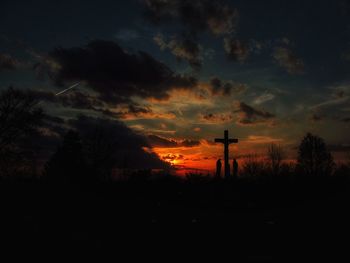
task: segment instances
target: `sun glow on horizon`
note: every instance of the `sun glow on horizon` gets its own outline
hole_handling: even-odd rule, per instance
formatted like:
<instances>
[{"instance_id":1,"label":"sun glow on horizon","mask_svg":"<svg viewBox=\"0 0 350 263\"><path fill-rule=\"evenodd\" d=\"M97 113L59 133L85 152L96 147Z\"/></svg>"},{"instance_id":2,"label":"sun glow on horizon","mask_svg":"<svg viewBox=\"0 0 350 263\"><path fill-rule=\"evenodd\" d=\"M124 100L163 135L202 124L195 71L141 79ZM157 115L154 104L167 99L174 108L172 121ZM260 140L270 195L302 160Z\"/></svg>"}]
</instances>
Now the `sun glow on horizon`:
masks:
<instances>
[{"instance_id":1,"label":"sun glow on horizon","mask_svg":"<svg viewBox=\"0 0 350 263\"><path fill-rule=\"evenodd\" d=\"M199 146L189 147L156 147L152 148L153 152L158 155L160 159L168 163L177 170L177 174L184 175L189 172L193 172L205 174L215 172L216 166L216 161L219 159L224 159L224 155L223 146L220 144L216 144L201 138ZM230 145L230 163L235 158L241 165L252 156L256 156L260 160L266 160L267 147L272 143L281 144L287 148L286 141L279 138L275 138L267 136L249 136L245 139L240 140L239 144ZM294 153L290 153L286 161L295 159Z\"/></svg>"}]
</instances>

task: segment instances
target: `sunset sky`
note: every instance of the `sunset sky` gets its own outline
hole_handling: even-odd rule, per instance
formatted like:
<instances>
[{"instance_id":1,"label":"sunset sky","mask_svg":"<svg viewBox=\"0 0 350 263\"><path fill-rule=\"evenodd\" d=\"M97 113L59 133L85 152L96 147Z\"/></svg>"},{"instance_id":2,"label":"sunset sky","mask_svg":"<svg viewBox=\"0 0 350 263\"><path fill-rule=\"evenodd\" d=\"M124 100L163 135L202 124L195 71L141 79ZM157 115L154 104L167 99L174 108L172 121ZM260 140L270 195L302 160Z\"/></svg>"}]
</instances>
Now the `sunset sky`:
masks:
<instances>
[{"instance_id":1,"label":"sunset sky","mask_svg":"<svg viewBox=\"0 0 350 263\"><path fill-rule=\"evenodd\" d=\"M350 148L349 132L350 118L350 0L301 1L253 0L222 1L216 0L190 0L68 1L13 1L2 0L0 22L0 91L12 86L19 89L30 90L42 101L42 106L55 124L42 129L47 137L61 137L60 128L75 127L84 114L86 121L102 122L116 125L116 135L121 129L142 139L142 143L135 145L147 154L156 153L159 159L170 163L182 172L191 170L212 171L218 158L223 158L223 146L214 144L214 138L223 137L225 128L230 131L230 137L240 139L239 144L230 147L231 156L242 160L249 153L264 154L267 144L274 143L282 145L288 154L289 161L295 159L297 145L306 132L312 132L324 138L337 160L345 159ZM77 83L81 83L77 87L57 96L59 92Z\"/></svg>"}]
</instances>

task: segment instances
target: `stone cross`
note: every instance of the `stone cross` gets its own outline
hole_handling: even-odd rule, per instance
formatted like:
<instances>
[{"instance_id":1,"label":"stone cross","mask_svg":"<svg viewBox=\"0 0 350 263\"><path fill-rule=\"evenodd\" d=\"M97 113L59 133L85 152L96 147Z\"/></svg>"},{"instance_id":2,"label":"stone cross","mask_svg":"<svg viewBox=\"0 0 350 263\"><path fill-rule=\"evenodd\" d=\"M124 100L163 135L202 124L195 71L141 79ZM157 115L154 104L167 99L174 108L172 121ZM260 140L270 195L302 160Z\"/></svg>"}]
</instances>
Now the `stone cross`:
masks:
<instances>
[{"instance_id":1,"label":"stone cross","mask_svg":"<svg viewBox=\"0 0 350 263\"><path fill-rule=\"evenodd\" d=\"M218 143L223 143L224 145L224 164L225 174L225 178L229 178L230 174L229 157L229 145L233 143L238 143L238 139L229 139L229 134L228 130L225 130L224 137L223 139L215 139L215 142Z\"/></svg>"}]
</instances>

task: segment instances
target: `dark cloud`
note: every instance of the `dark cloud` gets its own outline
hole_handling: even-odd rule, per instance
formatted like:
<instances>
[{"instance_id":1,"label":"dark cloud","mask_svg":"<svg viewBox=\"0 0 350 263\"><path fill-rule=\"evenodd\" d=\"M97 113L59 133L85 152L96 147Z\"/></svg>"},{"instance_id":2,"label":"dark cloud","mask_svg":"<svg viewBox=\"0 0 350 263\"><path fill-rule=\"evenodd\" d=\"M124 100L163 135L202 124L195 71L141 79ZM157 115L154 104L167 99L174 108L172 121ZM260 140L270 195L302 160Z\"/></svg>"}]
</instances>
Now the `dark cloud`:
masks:
<instances>
[{"instance_id":1,"label":"dark cloud","mask_svg":"<svg viewBox=\"0 0 350 263\"><path fill-rule=\"evenodd\" d=\"M233 120L233 116L232 114L222 113L210 113L202 115L201 114L201 119L202 121L214 124L223 123L228 123L232 121Z\"/></svg>"},{"instance_id":2,"label":"dark cloud","mask_svg":"<svg viewBox=\"0 0 350 263\"><path fill-rule=\"evenodd\" d=\"M57 96L53 92L49 91L36 90L32 90L31 93L34 96L39 100L48 102L63 105L61 106L68 107L78 109L96 110L100 107L103 107L104 105L100 100L95 97L85 93L79 92L81 91L68 92L64 94Z\"/></svg>"},{"instance_id":3,"label":"dark cloud","mask_svg":"<svg viewBox=\"0 0 350 263\"><path fill-rule=\"evenodd\" d=\"M71 108L75 109L86 110L91 110L102 114L109 117L120 119L129 119L141 117L147 117L152 118L161 117L162 114L158 114L154 113L150 107L140 105L134 102L131 102L127 104L123 104L116 110L111 111L106 104L94 96L79 91L69 92L62 94L58 96L54 93L49 91L36 90L32 90L31 93L38 100L60 105ZM163 117L168 115L164 114Z\"/></svg>"},{"instance_id":4,"label":"dark cloud","mask_svg":"<svg viewBox=\"0 0 350 263\"><path fill-rule=\"evenodd\" d=\"M131 113L135 114L144 113L150 113L153 111L150 108L141 106L136 104L132 105L133 104L129 104L128 107L128 112Z\"/></svg>"},{"instance_id":5,"label":"dark cloud","mask_svg":"<svg viewBox=\"0 0 350 263\"><path fill-rule=\"evenodd\" d=\"M243 125L252 125L256 124L265 123L270 120L276 117L275 116L275 115L269 112L261 110L256 109L250 106L243 102L239 102L238 104L238 108L235 112L239 113L239 117L238 124Z\"/></svg>"},{"instance_id":6,"label":"dark cloud","mask_svg":"<svg viewBox=\"0 0 350 263\"><path fill-rule=\"evenodd\" d=\"M150 144L145 136L136 133L120 121L101 118L95 118L81 115L74 119L66 120L56 117L48 115L44 115L43 121L40 131L32 141L30 147L35 150L40 163L44 164L47 159L53 154L62 141L65 134L71 129L76 130L80 135L84 143L89 143L90 140L93 139L97 132L103 137L102 139L110 145L115 145L115 150L113 152L115 163L115 168L122 168L126 165L131 168L140 169L159 169L168 168L168 164L163 161L153 152Z\"/></svg>"},{"instance_id":7,"label":"dark cloud","mask_svg":"<svg viewBox=\"0 0 350 263\"><path fill-rule=\"evenodd\" d=\"M96 98L85 93L79 92L80 91L77 91L61 96L59 98L63 105L64 106L70 107L78 109L96 109L94 108L103 106L103 103Z\"/></svg>"},{"instance_id":8,"label":"dark cloud","mask_svg":"<svg viewBox=\"0 0 350 263\"><path fill-rule=\"evenodd\" d=\"M169 165L160 160L156 154L149 151L145 151L144 148L150 148L147 138L142 135L137 134L120 121L110 120L98 118L94 118L85 116L79 116L78 118L69 121L70 126L79 131L83 139L90 139L97 130L106 138L107 138L110 143L116 147L114 159L117 160L116 166L123 167L126 161L128 166L137 169L156 169L167 168Z\"/></svg>"},{"instance_id":9,"label":"dark cloud","mask_svg":"<svg viewBox=\"0 0 350 263\"><path fill-rule=\"evenodd\" d=\"M154 147L174 148L178 146L178 143L174 140L168 139L154 135L149 135L148 138L149 143Z\"/></svg>"},{"instance_id":10,"label":"dark cloud","mask_svg":"<svg viewBox=\"0 0 350 263\"><path fill-rule=\"evenodd\" d=\"M58 102L58 100L54 93L50 91L34 90L30 90L31 95L35 97L38 101L45 101L49 102L54 103Z\"/></svg>"},{"instance_id":11,"label":"dark cloud","mask_svg":"<svg viewBox=\"0 0 350 263\"><path fill-rule=\"evenodd\" d=\"M223 84L221 80L222 79L220 79L216 77L215 77L211 79L210 82L212 90L213 95L214 94L217 94L222 90ZM226 93L225 90L224 93Z\"/></svg>"},{"instance_id":12,"label":"dark cloud","mask_svg":"<svg viewBox=\"0 0 350 263\"><path fill-rule=\"evenodd\" d=\"M202 66L201 56L200 58L201 47L193 36L184 35L180 38L174 37L168 41L165 39L163 35L159 34L154 38L154 40L161 50L170 50L173 55L179 60L184 60L188 62L193 68L197 69Z\"/></svg>"},{"instance_id":13,"label":"dark cloud","mask_svg":"<svg viewBox=\"0 0 350 263\"><path fill-rule=\"evenodd\" d=\"M238 93L243 93L247 88L247 86L243 84L239 84L235 83L229 81L227 82L222 81L221 79L217 77L213 77L210 81L210 84L212 95L223 95L225 96L230 95L233 93L240 94Z\"/></svg>"},{"instance_id":14,"label":"dark cloud","mask_svg":"<svg viewBox=\"0 0 350 263\"><path fill-rule=\"evenodd\" d=\"M87 46L72 48L57 48L49 53L50 69L50 76L55 80L56 84L62 84L66 82L79 81L84 81L99 94L99 98L107 103L116 104L130 102L131 97L136 96L145 98L168 99L168 91L177 88L191 88L196 86L197 80L191 76L184 76L175 74L172 70L146 53L140 52L135 54L129 53L121 48L117 43L109 41L96 40L91 42Z\"/></svg>"},{"instance_id":15,"label":"dark cloud","mask_svg":"<svg viewBox=\"0 0 350 263\"><path fill-rule=\"evenodd\" d=\"M174 140L165 138L155 135L149 135L148 137L148 141L152 147L167 148L186 147L190 148L191 147L195 147L200 145L200 143L199 141L191 140L186 140L188 139L179 142Z\"/></svg>"},{"instance_id":16,"label":"dark cloud","mask_svg":"<svg viewBox=\"0 0 350 263\"><path fill-rule=\"evenodd\" d=\"M41 130L42 135L50 137L55 137L56 140L57 138L58 137L63 137L64 135L67 131L67 127L65 119L47 114L44 114L42 123Z\"/></svg>"},{"instance_id":17,"label":"dark cloud","mask_svg":"<svg viewBox=\"0 0 350 263\"><path fill-rule=\"evenodd\" d=\"M201 143L199 141L193 140L189 140L187 139L181 142L181 146L186 147L195 147L200 145Z\"/></svg>"},{"instance_id":18,"label":"dark cloud","mask_svg":"<svg viewBox=\"0 0 350 263\"><path fill-rule=\"evenodd\" d=\"M274 50L273 57L276 62L290 74L300 74L304 73L304 68L305 68L303 60L297 57L289 48L283 47L278 47Z\"/></svg>"},{"instance_id":19,"label":"dark cloud","mask_svg":"<svg viewBox=\"0 0 350 263\"><path fill-rule=\"evenodd\" d=\"M170 167L149 149L147 152L144 148L149 146L144 136L137 134L120 122L81 116L79 118L65 122L65 125L55 125L55 121L51 122L51 118L45 119L45 122L40 130L40 134L37 134L26 146L30 149L35 152L36 158L42 166L56 150L58 146L62 143L62 139L69 129L74 129L78 131L81 136L84 145L89 144L95 138L97 133L103 137L97 139L101 140L109 145L113 146L113 152L111 157L114 161L114 168L152 169L161 169Z\"/></svg>"},{"instance_id":20,"label":"dark cloud","mask_svg":"<svg viewBox=\"0 0 350 263\"><path fill-rule=\"evenodd\" d=\"M0 72L4 70L13 70L17 68L19 63L18 61L11 56L7 54L4 54L0 53Z\"/></svg>"},{"instance_id":21,"label":"dark cloud","mask_svg":"<svg viewBox=\"0 0 350 263\"><path fill-rule=\"evenodd\" d=\"M107 116L115 118L124 120L143 119L172 119L177 118L175 114L171 112L164 112L166 113L158 112L154 112L149 106L145 105L140 105L136 103L132 103L132 104L121 105L116 109L112 111L107 108L103 108L95 109L97 111Z\"/></svg>"},{"instance_id":22,"label":"dark cloud","mask_svg":"<svg viewBox=\"0 0 350 263\"><path fill-rule=\"evenodd\" d=\"M225 3L225 1L215 0L144 0L147 9L146 13L146 17L154 23L157 24L175 21L181 23L187 31L197 32L200 31L207 31L216 36L233 34L236 30L239 17L237 10L232 8Z\"/></svg>"},{"instance_id":23,"label":"dark cloud","mask_svg":"<svg viewBox=\"0 0 350 263\"><path fill-rule=\"evenodd\" d=\"M315 122L319 122L323 120L324 120L324 116L319 115L321 114L313 113L310 118L311 121Z\"/></svg>"},{"instance_id":24,"label":"dark cloud","mask_svg":"<svg viewBox=\"0 0 350 263\"><path fill-rule=\"evenodd\" d=\"M224 41L224 48L228 57L229 58L235 61L241 62L241 63L246 61L250 53L250 49L248 44L240 40L236 39L229 38L225 38Z\"/></svg>"},{"instance_id":25,"label":"dark cloud","mask_svg":"<svg viewBox=\"0 0 350 263\"><path fill-rule=\"evenodd\" d=\"M52 116L47 114L44 114L44 119L45 121L57 124L63 124L65 123L64 119L61 118L56 116Z\"/></svg>"},{"instance_id":26,"label":"dark cloud","mask_svg":"<svg viewBox=\"0 0 350 263\"><path fill-rule=\"evenodd\" d=\"M245 61L249 53L249 49L246 44L238 40L233 40L228 36L232 36L237 30L239 18L238 11L227 4L227 1L221 0L144 0L146 8L146 17L152 22L157 25L170 24L180 25L180 29L183 32L182 37L175 37L170 41L166 41L158 36L154 39L161 48L168 49L179 59L188 61L190 65L196 69L200 68L203 59L201 55L202 48L198 43L197 35L200 33L206 32L216 37L225 37L225 48L226 52L230 58L241 62Z\"/></svg>"}]
</instances>

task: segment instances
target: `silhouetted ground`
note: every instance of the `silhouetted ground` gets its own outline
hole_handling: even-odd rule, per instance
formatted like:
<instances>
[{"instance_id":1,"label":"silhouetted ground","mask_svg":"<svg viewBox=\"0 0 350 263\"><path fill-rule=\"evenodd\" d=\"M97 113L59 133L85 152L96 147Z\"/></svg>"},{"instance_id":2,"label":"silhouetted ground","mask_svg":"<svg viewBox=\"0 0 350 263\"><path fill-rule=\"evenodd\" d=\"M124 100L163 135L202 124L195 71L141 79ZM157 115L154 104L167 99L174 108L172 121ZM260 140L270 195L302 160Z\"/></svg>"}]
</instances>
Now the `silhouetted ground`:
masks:
<instances>
[{"instance_id":1,"label":"silhouetted ground","mask_svg":"<svg viewBox=\"0 0 350 263\"><path fill-rule=\"evenodd\" d=\"M327 258L332 262L342 262L348 255L348 233L349 223L350 179L346 177L295 177L263 177L261 178L248 178L235 181L183 182L169 178L151 181L136 181L96 184L92 186L58 185L38 181L0 182L1 222L2 230L1 239L7 245L2 247L6 251L14 250L14 254L42 255L46 251L54 258L72 252L87 256L97 253L99 258L107 254L119 259L126 255L131 259L135 256L146 258L159 256L161 252L169 251L164 261L187 251L202 256L212 252L217 258L226 253L237 262L249 261L254 262L298 262L306 258L310 261Z\"/></svg>"}]
</instances>

